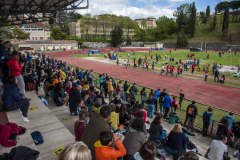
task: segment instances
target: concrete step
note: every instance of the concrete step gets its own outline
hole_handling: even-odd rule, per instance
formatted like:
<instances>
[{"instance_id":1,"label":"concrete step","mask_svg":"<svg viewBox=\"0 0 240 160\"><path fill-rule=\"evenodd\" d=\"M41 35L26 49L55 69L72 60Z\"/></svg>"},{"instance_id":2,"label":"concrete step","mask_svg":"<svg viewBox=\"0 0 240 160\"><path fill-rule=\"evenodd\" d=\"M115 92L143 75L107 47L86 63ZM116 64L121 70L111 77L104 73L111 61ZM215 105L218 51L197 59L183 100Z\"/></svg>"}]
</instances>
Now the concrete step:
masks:
<instances>
[{"instance_id":1,"label":"concrete step","mask_svg":"<svg viewBox=\"0 0 240 160\"><path fill-rule=\"evenodd\" d=\"M28 147L39 151L40 155L38 159L49 160L53 159L57 159L58 156L54 153L57 150L61 148L61 149L74 143L74 137L65 127L51 111L46 107L44 105L34 92L27 92L27 97L31 99L30 109L28 115L29 120L30 118L30 123L24 123L20 114L18 110L10 112L7 112L7 115L10 122L13 122L18 124L27 128L27 132L23 135L22 136L18 136L19 138L17 146L23 145ZM35 131L39 131L42 135L44 140L44 143L36 146L34 143L30 134ZM11 148L7 148L1 147L0 150L0 154L7 152L9 152Z\"/></svg>"}]
</instances>

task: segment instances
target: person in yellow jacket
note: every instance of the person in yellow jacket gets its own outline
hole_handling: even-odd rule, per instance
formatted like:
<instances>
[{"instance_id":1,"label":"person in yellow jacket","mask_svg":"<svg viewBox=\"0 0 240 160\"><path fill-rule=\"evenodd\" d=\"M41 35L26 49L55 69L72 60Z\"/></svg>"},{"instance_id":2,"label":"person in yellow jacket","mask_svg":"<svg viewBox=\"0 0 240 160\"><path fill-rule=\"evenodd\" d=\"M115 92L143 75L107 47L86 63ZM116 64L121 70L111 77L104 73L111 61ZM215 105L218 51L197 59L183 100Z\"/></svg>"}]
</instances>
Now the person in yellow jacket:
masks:
<instances>
[{"instance_id":1,"label":"person in yellow jacket","mask_svg":"<svg viewBox=\"0 0 240 160\"><path fill-rule=\"evenodd\" d=\"M66 80L66 76L65 71L64 73L61 69L60 71L60 77L62 80Z\"/></svg>"},{"instance_id":2,"label":"person in yellow jacket","mask_svg":"<svg viewBox=\"0 0 240 160\"><path fill-rule=\"evenodd\" d=\"M109 105L112 111L111 114L111 125L115 131L118 129L119 121L119 114L115 112L116 108L115 104L114 103L110 103L110 105Z\"/></svg>"},{"instance_id":3,"label":"person in yellow jacket","mask_svg":"<svg viewBox=\"0 0 240 160\"><path fill-rule=\"evenodd\" d=\"M86 91L89 89L89 85L88 81L85 81L82 88L85 92Z\"/></svg>"},{"instance_id":4,"label":"person in yellow jacket","mask_svg":"<svg viewBox=\"0 0 240 160\"><path fill-rule=\"evenodd\" d=\"M110 131L105 131L100 133L100 137L98 141L94 144L96 156L96 160L117 160L117 159L122 157L126 155L126 150L120 139L121 139L121 136L117 134L114 134ZM116 145L116 150L115 148Z\"/></svg>"},{"instance_id":5,"label":"person in yellow jacket","mask_svg":"<svg viewBox=\"0 0 240 160\"><path fill-rule=\"evenodd\" d=\"M109 100L110 102L113 98L113 92L114 90L113 85L111 80L109 80L108 83L108 90L109 96Z\"/></svg>"}]
</instances>

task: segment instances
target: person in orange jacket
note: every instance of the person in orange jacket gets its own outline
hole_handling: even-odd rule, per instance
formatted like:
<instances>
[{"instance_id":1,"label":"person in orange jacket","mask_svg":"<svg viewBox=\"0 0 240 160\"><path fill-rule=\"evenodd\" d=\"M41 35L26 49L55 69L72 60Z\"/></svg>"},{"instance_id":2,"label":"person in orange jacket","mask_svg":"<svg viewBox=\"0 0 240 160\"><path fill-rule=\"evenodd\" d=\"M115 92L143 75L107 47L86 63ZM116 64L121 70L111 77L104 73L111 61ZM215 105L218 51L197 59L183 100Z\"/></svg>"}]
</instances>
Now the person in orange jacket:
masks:
<instances>
[{"instance_id":1,"label":"person in orange jacket","mask_svg":"<svg viewBox=\"0 0 240 160\"><path fill-rule=\"evenodd\" d=\"M117 159L126 155L126 150L121 141L121 136L116 134L114 134L110 131L105 131L100 133L100 137L98 141L94 144L96 156L96 160L117 160ZM115 149L115 147L116 146L117 149ZM115 146L113 145L115 144Z\"/></svg>"}]
</instances>

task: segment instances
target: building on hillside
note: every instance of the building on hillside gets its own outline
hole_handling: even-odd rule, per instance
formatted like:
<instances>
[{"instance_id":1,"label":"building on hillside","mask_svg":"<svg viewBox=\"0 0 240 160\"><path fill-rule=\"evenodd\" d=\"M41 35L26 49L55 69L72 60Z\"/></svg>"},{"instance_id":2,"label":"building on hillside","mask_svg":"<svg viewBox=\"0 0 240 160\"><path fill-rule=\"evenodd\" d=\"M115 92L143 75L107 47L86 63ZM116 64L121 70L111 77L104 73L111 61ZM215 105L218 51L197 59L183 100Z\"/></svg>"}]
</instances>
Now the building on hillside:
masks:
<instances>
[{"instance_id":1,"label":"building on hillside","mask_svg":"<svg viewBox=\"0 0 240 160\"><path fill-rule=\"evenodd\" d=\"M54 40L36 41L24 41L12 40L11 43L15 46L21 50L24 50L24 48L32 49L36 51L47 51L64 50L73 50L78 49L78 45L77 41L73 40Z\"/></svg>"},{"instance_id":2,"label":"building on hillside","mask_svg":"<svg viewBox=\"0 0 240 160\"><path fill-rule=\"evenodd\" d=\"M28 40L33 41L41 41L50 40L50 29L47 23L46 23L36 22L38 23L24 24L19 27L26 32L30 33L30 36Z\"/></svg>"},{"instance_id":3,"label":"building on hillside","mask_svg":"<svg viewBox=\"0 0 240 160\"><path fill-rule=\"evenodd\" d=\"M155 28L157 26L156 23L156 18L152 17L148 17L148 18L135 19L135 21L141 29L146 29Z\"/></svg>"},{"instance_id":4,"label":"building on hillside","mask_svg":"<svg viewBox=\"0 0 240 160\"><path fill-rule=\"evenodd\" d=\"M103 38L110 39L110 35L115 25L115 23L111 22L107 22L96 20L81 20L81 19L77 22L73 22L69 23L69 31L71 36L75 36L87 39L96 38ZM127 28L123 28L123 38L125 38L129 37L132 39L133 39L135 34L135 30L130 28L126 29Z\"/></svg>"}]
</instances>

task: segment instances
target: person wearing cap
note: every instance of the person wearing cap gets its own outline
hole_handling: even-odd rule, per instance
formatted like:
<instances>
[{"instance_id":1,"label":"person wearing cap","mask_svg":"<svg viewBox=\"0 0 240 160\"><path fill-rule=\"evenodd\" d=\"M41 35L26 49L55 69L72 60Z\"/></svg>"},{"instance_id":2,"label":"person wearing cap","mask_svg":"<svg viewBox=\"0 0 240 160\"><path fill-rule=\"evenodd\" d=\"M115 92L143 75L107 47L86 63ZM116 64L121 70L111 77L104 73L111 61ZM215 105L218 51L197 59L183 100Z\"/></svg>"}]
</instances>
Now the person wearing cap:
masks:
<instances>
[{"instance_id":1,"label":"person wearing cap","mask_svg":"<svg viewBox=\"0 0 240 160\"><path fill-rule=\"evenodd\" d=\"M93 157L94 160L95 158L95 153L94 144L99 138L100 133L104 131L110 131L110 127L108 123L111 119L111 109L109 106L105 106L100 109L100 114L94 114L90 119L89 123L86 127L84 131L80 140L84 142L89 148Z\"/></svg>"},{"instance_id":2,"label":"person wearing cap","mask_svg":"<svg viewBox=\"0 0 240 160\"><path fill-rule=\"evenodd\" d=\"M72 90L70 91L69 98L69 106L70 112L72 116L76 116L78 115L77 110L82 99L81 92L82 88L79 84L78 86L78 83L73 83L72 86Z\"/></svg>"}]
</instances>

